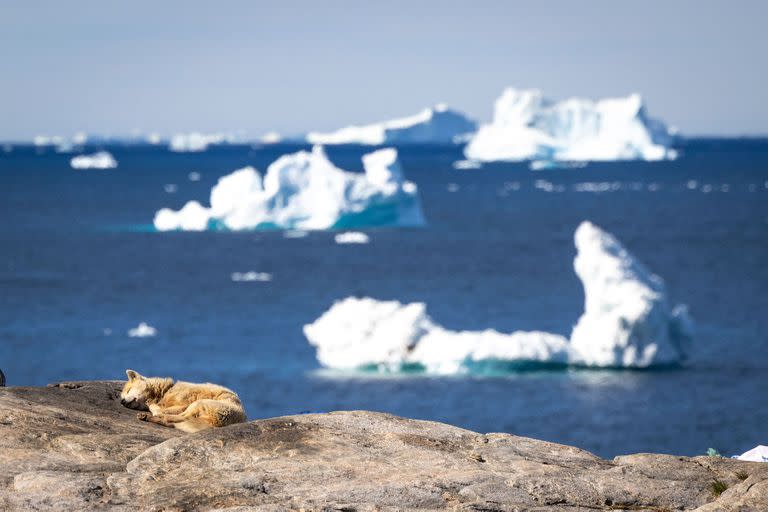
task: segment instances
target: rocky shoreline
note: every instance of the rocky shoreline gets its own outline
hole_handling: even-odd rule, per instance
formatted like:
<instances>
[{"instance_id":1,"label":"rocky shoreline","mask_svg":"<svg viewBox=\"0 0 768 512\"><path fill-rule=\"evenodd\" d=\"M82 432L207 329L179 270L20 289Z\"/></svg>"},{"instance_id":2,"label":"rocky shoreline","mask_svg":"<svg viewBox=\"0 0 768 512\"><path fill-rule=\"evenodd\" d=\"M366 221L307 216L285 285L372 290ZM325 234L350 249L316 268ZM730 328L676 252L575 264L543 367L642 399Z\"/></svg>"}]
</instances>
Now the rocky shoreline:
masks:
<instances>
[{"instance_id":1,"label":"rocky shoreline","mask_svg":"<svg viewBox=\"0 0 768 512\"><path fill-rule=\"evenodd\" d=\"M360 411L313 414L266 419L190 435L137 420L134 412L119 406L120 382L71 382L44 387L8 387L0 389L0 510L232 511L332 510L355 511L393 510L560 511L629 510L768 511L768 465L711 457L685 457L655 454L634 454L604 460L577 448L506 434L480 434L439 423L413 420L380 413Z\"/></svg>"}]
</instances>

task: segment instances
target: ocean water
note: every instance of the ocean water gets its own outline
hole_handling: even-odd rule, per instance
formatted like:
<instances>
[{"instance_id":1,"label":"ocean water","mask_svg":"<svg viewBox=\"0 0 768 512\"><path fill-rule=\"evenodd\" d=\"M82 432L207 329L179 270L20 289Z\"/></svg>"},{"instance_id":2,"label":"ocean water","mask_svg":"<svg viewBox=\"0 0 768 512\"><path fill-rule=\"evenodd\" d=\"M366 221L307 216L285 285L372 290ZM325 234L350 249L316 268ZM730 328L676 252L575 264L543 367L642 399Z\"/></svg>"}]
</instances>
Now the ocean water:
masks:
<instances>
[{"instance_id":1,"label":"ocean water","mask_svg":"<svg viewBox=\"0 0 768 512\"><path fill-rule=\"evenodd\" d=\"M250 418L344 409L368 409L445 422L483 432L506 432L575 445L607 457L636 451L702 455L710 446L730 455L767 442L768 337L768 140L710 140L684 142L678 161L589 164L586 168L531 171L526 164L492 164L478 170L454 170L450 165L462 155L455 147L406 147L399 150L404 171L419 187L428 227L416 229L365 229L371 240L368 245L336 245L333 232L313 232L302 238L286 238L281 231L253 232L155 233L150 227L155 210L165 206L177 208L192 198L205 202L217 178L247 164L262 170L279 155L298 148L287 146L234 146L180 154L149 146L109 146L120 167L110 171L73 171L68 164L71 155L20 146L0 157L0 363L10 385L39 385L62 380L123 378L126 367L145 374L221 383L239 391ZM688 304L698 327L687 361L679 368L654 371L542 370L502 374L446 376L342 374L321 369L301 330L338 300L351 295L427 303L432 319L449 329L543 330L567 335L583 309L583 290L573 271L573 231L582 220L590 220L617 236L630 251L666 280L672 301ZM342 168L359 169L365 148L328 148L329 157ZM269 272L272 281L232 282L232 272ZM144 321L158 329L155 338L130 338L126 332ZM600 193L579 191L585 188L616 189ZM201 173L200 181L189 181L189 172ZM175 183L175 194L164 188Z\"/></svg>"}]
</instances>

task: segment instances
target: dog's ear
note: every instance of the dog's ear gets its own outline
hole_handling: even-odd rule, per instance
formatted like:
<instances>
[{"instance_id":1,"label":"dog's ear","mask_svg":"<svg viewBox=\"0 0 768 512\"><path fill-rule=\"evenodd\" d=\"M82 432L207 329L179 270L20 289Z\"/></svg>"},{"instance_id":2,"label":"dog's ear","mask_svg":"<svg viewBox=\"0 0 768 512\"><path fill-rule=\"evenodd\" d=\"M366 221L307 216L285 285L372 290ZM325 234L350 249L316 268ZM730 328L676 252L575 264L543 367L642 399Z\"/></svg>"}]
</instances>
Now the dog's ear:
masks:
<instances>
[{"instance_id":1,"label":"dog's ear","mask_svg":"<svg viewBox=\"0 0 768 512\"><path fill-rule=\"evenodd\" d=\"M127 368L126 373L130 383L131 382L141 378L141 375L137 372L133 370Z\"/></svg>"}]
</instances>

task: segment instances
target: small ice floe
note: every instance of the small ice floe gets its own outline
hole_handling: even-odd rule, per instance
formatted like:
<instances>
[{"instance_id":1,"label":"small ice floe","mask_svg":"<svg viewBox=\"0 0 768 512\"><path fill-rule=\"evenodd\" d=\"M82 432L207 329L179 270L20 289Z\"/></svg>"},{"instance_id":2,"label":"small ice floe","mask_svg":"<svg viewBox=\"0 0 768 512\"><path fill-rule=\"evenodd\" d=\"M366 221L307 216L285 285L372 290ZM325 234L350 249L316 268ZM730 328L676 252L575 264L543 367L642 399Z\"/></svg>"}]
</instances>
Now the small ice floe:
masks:
<instances>
[{"instance_id":1,"label":"small ice floe","mask_svg":"<svg viewBox=\"0 0 768 512\"><path fill-rule=\"evenodd\" d=\"M11 153L13 150L13 146L10 144L4 144L3 147L3 151L6 153Z\"/></svg>"},{"instance_id":2,"label":"small ice floe","mask_svg":"<svg viewBox=\"0 0 768 512\"><path fill-rule=\"evenodd\" d=\"M223 134L207 134L196 132L190 133L182 133L173 135L170 140L169 145L170 151L177 152L202 152L207 150L210 145L222 144L229 141Z\"/></svg>"},{"instance_id":3,"label":"small ice floe","mask_svg":"<svg viewBox=\"0 0 768 512\"><path fill-rule=\"evenodd\" d=\"M157 333L157 329L142 321L137 327L133 328L128 331L128 336L133 338L137 338L154 337Z\"/></svg>"},{"instance_id":4,"label":"small ice floe","mask_svg":"<svg viewBox=\"0 0 768 512\"><path fill-rule=\"evenodd\" d=\"M308 235L308 231L302 230L288 230L283 233L284 238L290 239L303 238L307 236Z\"/></svg>"},{"instance_id":5,"label":"small ice floe","mask_svg":"<svg viewBox=\"0 0 768 512\"><path fill-rule=\"evenodd\" d=\"M573 187L575 192L584 192L599 193L617 191L622 188L620 182L584 182L575 184Z\"/></svg>"},{"instance_id":6,"label":"small ice floe","mask_svg":"<svg viewBox=\"0 0 768 512\"><path fill-rule=\"evenodd\" d=\"M335 235L334 239L335 239L336 244L367 244L370 240L369 236L365 233L361 232L343 232Z\"/></svg>"},{"instance_id":7,"label":"small ice floe","mask_svg":"<svg viewBox=\"0 0 768 512\"><path fill-rule=\"evenodd\" d=\"M550 160L532 160L529 165L529 170L536 171L552 169L571 169L582 168L586 166L588 162L584 161L572 161Z\"/></svg>"},{"instance_id":8,"label":"small ice floe","mask_svg":"<svg viewBox=\"0 0 768 512\"><path fill-rule=\"evenodd\" d=\"M195 171L188 173L188 179L191 181L196 182L200 180L201 178L201 174L198 172L193 172Z\"/></svg>"},{"instance_id":9,"label":"small ice floe","mask_svg":"<svg viewBox=\"0 0 768 512\"><path fill-rule=\"evenodd\" d=\"M239 272L235 272L231 274L231 280L234 282L271 282L273 277L271 273L261 272L249 271L243 273Z\"/></svg>"},{"instance_id":10,"label":"small ice floe","mask_svg":"<svg viewBox=\"0 0 768 512\"><path fill-rule=\"evenodd\" d=\"M452 167L457 170L465 170L478 169L482 167L482 163L478 161L470 160L460 160L453 162Z\"/></svg>"},{"instance_id":11,"label":"small ice floe","mask_svg":"<svg viewBox=\"0 0 768 512\"><path fill-rule=\"evenodd\" d=\"M81 155L74 157L70 160L70 164L73 169L112 169L117 167L118 163L110 153L106 151L100 151L90 155Z\"/></svg>"},{"instance_id":12,"label":"small ice floe","mask_svg":"<svg viewBox=\"0 0 768 512\"><path fill-rule=\"evenodd\" d=\"M720 187L720 191L723 192L729 192L730 190L730 185L728 184L722 184Z\"/></svg>"},{"instance_id":13,"label":"small ice floe","mask_svg":"<svg viewBox=\"0 0 768 512\"><path fill-rule=\"evenodd\" d=\"M686 187L690 190L694 190L698 188L698 182L695 180L689 180L686 185Z\"/></svg>"},{"instance_id":14,"label":"small ice floe","mask_svg":"<svg viewBox=\"0 0 768 512\"><path fill-rule=\"evenodd\" d=\"M738 456L734 457L739 460L745 461L760 462L768 462L768 446L763 445L759 445L754 448Z\"/></svg>"},{"instance_id":15,"label":"small ice floe","mask_svg":"<svg viewBox=\"0 0 768 512\"><path fill-rule=\"evenodd\" d=\"M534 183L534 187L545 192L562 192L566 189L561 185L556 185L553 183L546 180L536 180Z\"/></svg>"},{"instance_id":16,"label":"small ice floe","mask_svg":"<svg viewBox=\"0 0 768 512\"><path fill-rule=\"evenodd\" d=\"M709 184L706 184L701 187L701 191L704 193L711 193L713 189L713 186Z\"/></svg>"},{"instance_id":17,"label":"small ice floe","mask_svg":"<svg viewBox=\"0 0 768 512\"><path fill-rule=\"evenodd\" d=\"M749 184L748 188L749 192L755 192L757 187L756 186L755 184Z\"/></svg>"},{"instance_id":18,"label":"small ice floe","mask_svg":"<svg viewBox=\"0 0 768 512\"><path fill-rule=\"evenodd\" d=\"M103 334L106 336L111 336L112 333L112 329L110 328L103 328Z\"/></svg>"},{"instance_id":19,"label":"small ice floe","mask_svg":"<svg viewBox=\"0 0 768 512\"><path fill-rule=\"evenodd\" d=\"M647 185L647 190L651 192L655 192L659 190L660 190L661 186L657 183L651 183Z\"/></svg>"},{"instance_id":20,"label":"small ice floe","mask_svg":"<svg viewBox=\"0 0 768 512\"><path fill-rule=\"evenodd\" d=\"M171 194L169 193L173 193L177 192L178 188L176 184L165 184L164 187L165 192Z\"/></svg>"},{"instance_id":21,"label":"small ice floe","mask_svg":"<svg viewBox=\"0 0 768 512\"><path fill-rule=\"evenodd\" d=\"M449 192L457 192L460 188L458 184L454 183L449 183L447 186L448 193Z\"/></svg>"}]
</instances>

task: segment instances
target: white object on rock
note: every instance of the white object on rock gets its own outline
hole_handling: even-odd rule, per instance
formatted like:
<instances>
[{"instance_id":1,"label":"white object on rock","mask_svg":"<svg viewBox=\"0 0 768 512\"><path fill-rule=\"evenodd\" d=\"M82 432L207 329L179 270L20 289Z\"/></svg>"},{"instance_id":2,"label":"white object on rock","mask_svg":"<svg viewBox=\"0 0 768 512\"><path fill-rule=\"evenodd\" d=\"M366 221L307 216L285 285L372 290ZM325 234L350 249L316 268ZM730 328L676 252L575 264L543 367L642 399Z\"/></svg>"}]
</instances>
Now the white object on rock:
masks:
<instances>
[{"instance_id":1,"label":"white object on rock","mask_svg":"<svg viewBox=\"0 0 768 512\"><path fill-rule=\"evenodd\" d=\"M345 232L336 234L334 238L336 244L365 244L369 243L369 237L366 233L360 232Z\"/></svg>"},{"instance_id":2,"label":"white object on rock","mask_svg":"<svg viewBox=\"0 0 768 512\"><path fill-rule=\"evenodd\" d=\"M759 445L754 448L736 457L739 460L745 461L760 462L768 462L768 446L763 445Z\"/></svg>"},{"instance_id":3,"label":"white object on rock","mask_svg":"<svg viewBox=\"0 0 768 512\"><path fill-rule=\"evenodd\" d=\"M683 356L682 343L692 335L692 322L683 307L670 308L662 280L651 274L610 235L587 221L578 227L575 237L578 254L575 261L576 271L585 288L585 312L574 329L570 341L563 336L539 331L503 333L490 329L483 331L452 331L439 326L427 315L425 303L402 304L396 301L380 301L370 298L348 298L338 302L312 323L304 326L304 332L310 344L317 348L317 358L323 366L340 369L377 368L396 372L414 366L429 372L447 374L470 370L475 364L529 363L602 367L625 367L642 368L679 362Z\"/></svg>"},{"instance_id":4,"label":"white object on rock","mask_svg":"<svg viewBox=\"0 0 768 512\"><path fill-rule=\"evenodd\" d=\"M495 103L493 121L480 127L464 149L467 159L482 161L506 161L541 160L546 162L565 161L660 160L676 158L676 152L671 148L672 132L663 123L648 117L641 97L637 93L624 98L603 99L598 101L576 98L555 102L546 99L538 89L522 90L507 88Z\"/></svg>"},{"instance_id":5,"label":"white object on rock","mask_svg":"<svg viewBox=\"0 0 768 512\"><path fill-rule=\"evenodd\" d=\"M141 322L137 327L133 328L128 331L128 336L131 337L145 338L146 337L154 337L157 333L157 329L151 326L144 322Z\"/></svg>"},{"instance_id":6,"label":"white object on rock","mask_svg":"<svg viewBox=\"0 0 768 512\"><path fill-rule=\"evenodd\" d=\"M70 164L73 169L109 169L116 168L118 164L114 157L108 151L100 151L90 155L81 155L74 157L70 160Z\"/></svg>"},{"instance_id":7,"label":"white object on rock","mask_svg":"<svg viewBox=\"0 0 768 512\"><path fill-rule=\"evenodd\" d=\"M211 222L217 227L232 230L245 230L266 227L306 230L331 228L338 225L349 226L377 226L384 225L417 226L424 224L416 184L404 180L395 149L382 149L363 156L364 174L346 172L334 166L320 146L315 146L311 152L304 151L282 156L268 167L264 178L252 167L243 168L221 178L210 192L210 208L205 208L193 201L177 212L164 208L156 214L154 224L157 230L203 229ZM189 215L195 215L191 221L185 218Z\"/></svg>"},{"instance_id":8,"label":"white object on rock","mask_svg":"<svg viewBox=\"0 0 768 512\"><path fill-rule=\"evenodd\" d=\"M476 123L461 113L448 108L445 104L439 104L431 108L428 108L413 116L373 124L347 127L329 133L311 132L307 134L306 141L312 144L359 144L368 145L426 143L457 143L465 141L476 129Z\"/></svg>"}]
</instances>

